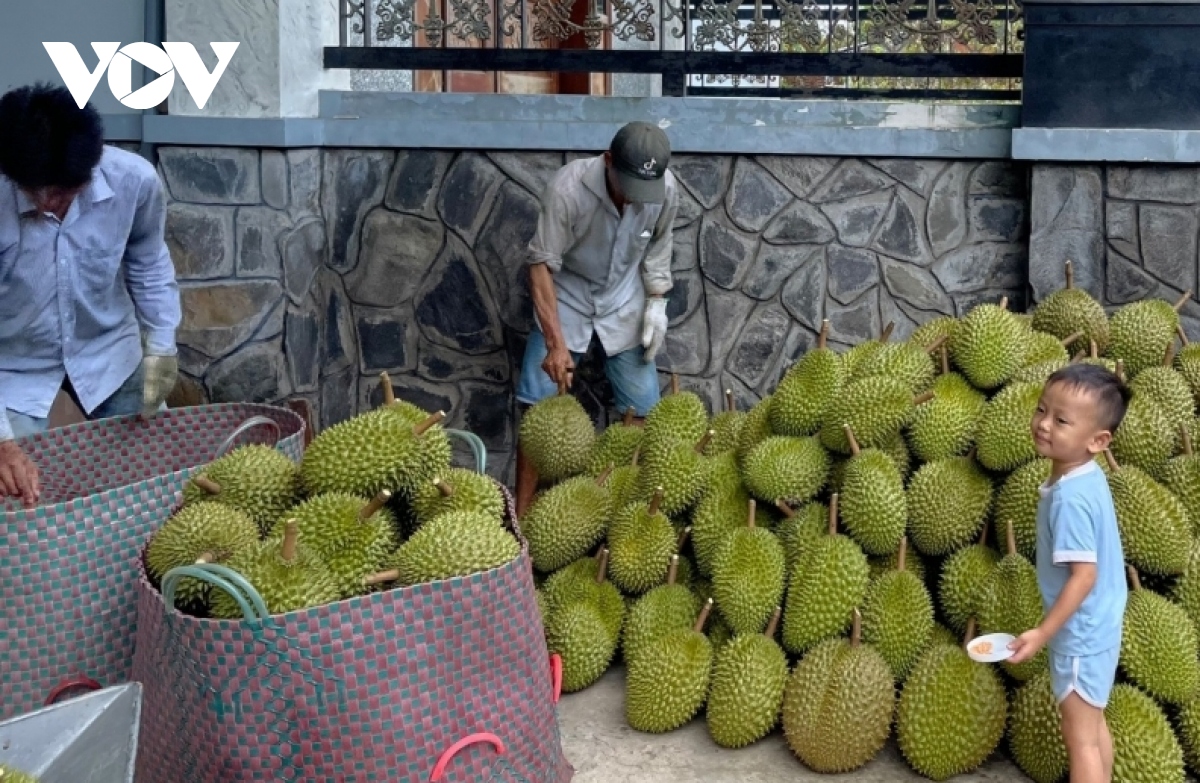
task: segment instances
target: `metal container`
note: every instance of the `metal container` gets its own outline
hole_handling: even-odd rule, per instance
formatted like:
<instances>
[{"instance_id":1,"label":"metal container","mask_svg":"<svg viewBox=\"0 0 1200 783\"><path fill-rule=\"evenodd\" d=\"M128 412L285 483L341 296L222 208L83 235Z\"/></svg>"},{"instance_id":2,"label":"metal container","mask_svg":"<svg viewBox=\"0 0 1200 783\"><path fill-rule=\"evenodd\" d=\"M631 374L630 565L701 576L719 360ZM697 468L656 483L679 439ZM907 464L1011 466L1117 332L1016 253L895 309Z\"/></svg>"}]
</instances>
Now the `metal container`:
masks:
<instances>
[{"instance_id":1,"label":"metal container","mask_svg":"<svg viewBox=\"0 0 1200 783\"><path fill-rule=\"evenodd\" d=\"M142 687L140 683L126 683L90 693L0 722L0 763L38 777L40 783L132 783L142 702Z\"/></svg>"}]
</instances>

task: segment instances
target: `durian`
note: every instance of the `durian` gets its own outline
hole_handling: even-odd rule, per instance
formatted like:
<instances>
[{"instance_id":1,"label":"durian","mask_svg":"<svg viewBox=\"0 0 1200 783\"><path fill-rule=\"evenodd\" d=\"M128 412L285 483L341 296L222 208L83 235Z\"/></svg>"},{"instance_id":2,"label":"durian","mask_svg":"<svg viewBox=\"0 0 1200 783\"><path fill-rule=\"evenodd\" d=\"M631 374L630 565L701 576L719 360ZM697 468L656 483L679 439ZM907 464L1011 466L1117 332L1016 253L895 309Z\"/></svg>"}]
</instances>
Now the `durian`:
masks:
<instances>
[{"instance_id":1,"label":"durian","mask_svg":"<svg viewBox=\"0 0 1200 783\"><path fill-rule=\"evenodd\" d=\"M186 483L183 490L184 506L207 500L227 505L249 515L263 533L297 501L301 494L300 470L297 464L275 448L263 445L247 445L236 449L206 466Z\"/></svg>"},{"instance_id":2,"label":"durian","mask_svg":"<svg viewBox=\"0 0 1200 783\"><path fill-rule=\"evenodd\" d=\"M941 345L942 374L932 382L933 399L915 410L908 428L908 442L918 459L925 462L961 455L973 444L979 419L986 403L985 397L971 386L960 374L950 372L946 346Z\"/></svg>"},{"instance_id":3,"label":"durian","mask_svg":"<svg viewBox=\"0 0 1200 783\"><path fill-rule=\"evenodd\" d=\"M265 540L235 553L225 565L245 578L259 593L271 615L282 614L335 602L341 597L326 564L300 541L299 527L294 521L286 524L282 538ZM219 589L212 591L210 603L212 617L222 619L242 619L243 613L237 602L229 593Z\"/></svg>"},{"instance_id":4,"label":"durian","mask_svg":"<svg viewBox=\"0 0 1200 783\"><path fill-rule=\"evenodd\" d=\"M1006 633L1017 636L1040 623L1044 612L1035 566L1017 551L1013 527L1009 523L1006 528L1007 536L1007 553L992 570L981 588L978 617L979 624L983 633ZM1044 647L1033 658L1018 664L1012 664L1006 660L1001 664L1005 671L1016 680L1025 682L1037 672L1048 665L1048 650Z\"/></svg>"},{"instance_id":5,"label":"durian","mask_svg":"<svg viewBox=\"0 0 1200 783\"><path fill-rule=\"evenodd\" d=\"M1194 623L1183 608L1164 597L1141 587L1136 569L1128 567L1132 588L1127 599L1122 628L1121 650L1119 660L1120 667L1132 682L1160 701L1179 705L1195 694L1200 683L1200 662L1197 657L1197 632Z\"/></svg>"},{"instance_id":6,"label":"durian","mask_svg":"<svg viewBox=\"0 0 1200 783\"><path fill-rule=\"evenodd\" d=\"M1114 753L1113 783L1140 783L1144 781L1183 783L1185 776L1182 750L1173 732L1167 717L1153 699L1130 684L1118 682L1113 686L1105 712L1106 723L1112 738Z\"/></svg>"},{"instance_id":7,"label":"durian","mask_svg":"<svg viewBox=\"0 0 1200 783\"><path fill-rule=\"evenodd\" d=\"M950 351L952 359L972 385L981 390L994 390L1006 383L1014 372L1023 365L1027 349L1028 330L1007 308L1007 296L998 305L987 303L976 306L960 320L950 341Z\"/></svg>"},{"instance_id":8,"label":"durian","mask_svg":"<svg viewBox=\"0 0 1200 783\"><path fill-rule=\"evenodd\" d=\"M613 519L609 528L608 545L610 552L610 576L617 587L627 594L638 595L665 582L671 556L675 554L676 533L669 519L660 509L662 492L660 487L649 503L634 502L622 509Z\"/></svg>"},{"instance_id":9,"label":"durian","mask_svg":"<svg viewBox=\"0 0 1200 783\"><path fill-rule=\"evenodd\" d=\"M783 597L786 568L784 548L772 532L755 527L756 505L754 500L749 500L747 525L731 532L720 546L714 558L712 575L713 595L723 616L734 633L759 633L770 618L772 610Z\"/></svg>"},{"instance_id":10,"label":"durian","mask_svg":"<svg viewBox=\"0 0 1200 783\"><path fill-rule=\"evenodd\" d=\"M630 464L633 460L634 454L640 449L644 436L644 428L634 422L635 409L630 407L626 410L623 420L609 425L595 440L587 473L598 475L614 465L621 466Z\"/></svg>"},{"instance_id":11,"label":"durian","mask_svg":"<svg viewBox=\"0 0 1200 783\"><path fill-rule=\"evenodd\" d=\"M872 581L865 596L863 610L863 639L877 649L887 663L896 681L903 681L919 656L927 646L933 630L934 612L932 600L922 580L905 569L907 539L901 538L897 567Z\"/></svg>"},{"instance_id":12,"label":"durian","mask_svg":"<svg viewBox=\"0 0 1200 783\"><path fill-rule=\"evenodd\" d=\"M977 615L985 588L993 571L1000 561L1000 555L986 543L988 529L986 525L982 528L979 541L972 546L959 550L945 560L938 585L939 605L951 628L960 632L965 629L968 619Z\"/></svg>"},{"instance_id":13,"label":"durian","mask_svg":"<svg viewBox=\"0 0 1200 783\"><path fill-rule=\"evenodd\" d=\"M735 749L747 746L766 736L778 722L782 699L789 672L787 657L774 638L782 610L777 606L763 633L739 634L716 650L706 708L706 722L710 736L718 746Z\"/></svg>"},{"instance_id":14,"label":"durian","mask_svg":"<svg viewBox=\"0 0 1200 783\"><path fill-rule=\"evenodd\" d=\"M1132 302L1117 309L1109 319L1110 341L1106 354L1112 358L1124 360L1125 370L1134 379L1141 371L1160 362L1168 346L1174 339L1180 323L1178 312L1191 297L1192 292L1190 288L1173 304L1161 299L1148 299Z\"/></svg>"},{"instance_id":15,"label":"durian","mask_svg":"<svg viewBox=\"0 0 1200 783\"><path fill-rule=\"evenodd\" d=\"M450 512L439 516L426 523L398 548L394 556L392 565L401 586L409 586L487 571L507 564L519 556L520 548L516 538L493 518L485 514L470 512Z\"/></svg>"},{"instance_id":16,"label":"durian","mask_svg":"<svg viewBox=\"0 0 1200 783\"><path fill-rule=\"evenodd\" d=\"M789 368L775 389L769 419L771 430L778 435L800 437L815 434L821 426L826 409L839 394L844 378L841 360L826 344L830 326L827 318L822 323L816 347Z\"/></svg>"},{"instance_id":17,"label":"durian","mask_svg":"<svg viewBox=\"0 0 1200 783\"><path fill-rule=\"evenodd\" d=\"M582 557L603 539L610 520L611 506L609 491L606 485L609 475L607 471L596 478L587 474L575 476L555 485L536 497L520 522L521 529L529 544L529 553L535 569L545 572L555 571Z\"/></svg>"},{"instance_id":18,"label":"durian","mask_svg":"<svg viewBox=\"0 0 1200 783\"><path fill-rule=\"evenodd\" d=\"M868 555L880 555L893 552L904 533L907 523L907 505L902 477L891 458L877 448L861 450L851 427L847 425L845 429L852 456L847 462L839 491L842 521L847 531Z\"/></svg>"},{"instance_id":19,"label":"durian","mask_svg":"<svg viewBox=\"0 0 1200 783\"><path fill-rule=\"evenodd\" d=\"M771 504L781 500L790 504L799 504L812 498L825 486L829 471L829 456L815 437L772 436L761 442L745 459L743 475L749 492L758 499Z\"/></svg>"},{"instance_id":20,"label":"durian","mask_svg":"<svg viewBox=\"0 0 1200 783\"><path fill-rule=\"evenodd\" d=\"M651 641L627 666L625 711L628 725L635 730L651 733L663 733L676 729L691 720L703 706L709 688L713 653L711 642L702 632L714 602L709 597L693 628L671 631Z\"/></svg>"},{"instance_id":21,"label":"durian","mask_svg":"<svg viewBox=\"0 0 1200 783\"><path fill-rule=\"evenodd\" d=\"M146 564L148 574L157 585L166 573L175 568L203 562L210 563L227 563L236 553L256 545L259 539L259 528L250 516L230 506L210 501L200 501L185 505L164 523L151 537L146 549ZM176 585L177 600L183 604L207 602L211 589L209 583L183 576Z\"/></svg>"},{"instance_id":22,"label":"durian","mask_svg":"<svg viewBox=\"0 0 1200 783\"><path fill-rule=\"evenodd\" d=\"M1033 311L1032 328L1064 339L1079 332L1084 333L1068 345L1068 350L1084 350L1090 341L1095 341L1101 350L1106 350L1109 340L1109 330L1108 317L1102 305L1085 290L1075 288L1072 262L1068 260L1065 264L1066 284L1064 288L1049 295Z\"/></svg>"},{"instance_id":23,"label":"durian","mask_svg":"<svg viewBox=\"0 0 1200 783\"><path fill-rule=\"evenodd\" d=\"M1011 703L1008 732L1010 750L1017 766L1036 783L1055 783L1065 777L1068 771L1068 755L1062 734L1060 712L1052 690L1048 667L1043 667L1026 682L1015 690Z\"/></svg>"},{"instance_id":24,"label":"durian","mask_svg":"<svg viewBox=\"0 0 1200 783\"><path fill-rule=\"evenodd\" d=\"M442 476L438 476L418 487L412 499L413 509L421 522L427 521L443 513L454 511L469 511L488 514L501 521L504 514L504 502L501 491L493 479L484 474L462 468L452 467Z\"/></svg>"},{"instance_id":25,"label":"durian","mask_svg":"<svg viewBox=\"0 0 1200 783\"><path fill-rule=\"evenodd\" d=\"M991 506L993 490L991 480L975 463L971 455L925 463L911 478L907 492L907 504L909 519L909 536L919 550L928 555L938 556L948 554L965 545L975 537Z\"/></svg>"},{"instance_id":26,"label":"durian","mask_svg":"<svg viewBox=\"0 0 1200 783\"><path fill-rule=\"evenodd\" d=\"M522 418L519 429L519 443L522 451L536 471L540 481L553 483L585 472L589 465L596 439L595 426L586 410L572 394L568 394L566 384L560 383L557 395L542 400L531 406Z\"/></svg>"}]
</instances>

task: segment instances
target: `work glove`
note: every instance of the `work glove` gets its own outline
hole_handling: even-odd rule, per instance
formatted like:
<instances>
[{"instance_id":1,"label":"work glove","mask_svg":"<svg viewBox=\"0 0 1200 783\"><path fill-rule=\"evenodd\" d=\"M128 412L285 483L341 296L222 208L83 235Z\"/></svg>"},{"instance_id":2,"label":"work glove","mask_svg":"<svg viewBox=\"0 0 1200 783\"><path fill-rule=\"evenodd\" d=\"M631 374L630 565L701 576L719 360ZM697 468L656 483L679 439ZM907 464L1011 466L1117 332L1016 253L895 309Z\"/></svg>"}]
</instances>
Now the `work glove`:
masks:
<instances>
[{"instance_id":1,"label":"work glove","mask_svg":"<svg viewBox=\"0 0 1200 783\"><path fill-rule=\"evenodd\" d=\"M142 417L148 419L155 416L176 384L178 372L177 356L168 356L146 355L143 360L143 370L144 376Z\"/></svg>"},{"instance_id":2,"label":"work glove","mask_svg":"<svg viewBox=\"0 0 1200 783\"><path fill-rule=\"evenodd\" d=\"M665 297L652 297L647 300L644 315L642 342L644 350L644 361L648 363L653 362L664 341L668 325L667 308L667 301Z\"/></svg>"}]
</instances>

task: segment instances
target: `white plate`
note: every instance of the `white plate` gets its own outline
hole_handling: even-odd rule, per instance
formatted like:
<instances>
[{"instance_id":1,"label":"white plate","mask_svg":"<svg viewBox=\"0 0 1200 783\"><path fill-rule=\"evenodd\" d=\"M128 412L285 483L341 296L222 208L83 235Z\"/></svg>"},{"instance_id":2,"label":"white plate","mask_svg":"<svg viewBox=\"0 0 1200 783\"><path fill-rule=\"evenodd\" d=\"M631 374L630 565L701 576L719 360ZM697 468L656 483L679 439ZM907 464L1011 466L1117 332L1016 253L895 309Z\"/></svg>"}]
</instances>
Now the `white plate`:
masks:
<instances>
[{"instance_id":1,"label":"white plate","mask_svg":"<svg viewBox=\"0 0 1200 783\"><path fill-rule=\"evenodd\" d=\"M977 637L971 640L967 647L968 656L979 663L992 663L1002 661L1010 657L1014 652L1007 647L1017 637L1004 633L994 633ZM975 648L982 642L992 643L990 652L982 654L975 652Z\"/></svg>"}]
</instances>

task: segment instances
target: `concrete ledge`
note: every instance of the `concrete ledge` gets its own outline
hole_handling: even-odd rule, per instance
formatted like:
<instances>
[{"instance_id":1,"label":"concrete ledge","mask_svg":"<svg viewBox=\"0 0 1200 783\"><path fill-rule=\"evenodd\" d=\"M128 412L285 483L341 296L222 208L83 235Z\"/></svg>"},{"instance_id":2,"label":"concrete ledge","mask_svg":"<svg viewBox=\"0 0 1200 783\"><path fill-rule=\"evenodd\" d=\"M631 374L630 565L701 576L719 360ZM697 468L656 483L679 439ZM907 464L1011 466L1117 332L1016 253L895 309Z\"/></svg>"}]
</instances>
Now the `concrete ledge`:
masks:
<instances>
[{"instance_id":1,"label":"concrete ledge","mask_svg":"<svg viewBox=\"0 0 1200 783\"><path fill-rule=\"evenodd\" d=\"M1012 158L1018 160L1101 162L1109 161L1126 162L1200 163L1200 130L1094 129L1018 128L1012 131Z\"/></svg>"}]
</instances>

